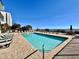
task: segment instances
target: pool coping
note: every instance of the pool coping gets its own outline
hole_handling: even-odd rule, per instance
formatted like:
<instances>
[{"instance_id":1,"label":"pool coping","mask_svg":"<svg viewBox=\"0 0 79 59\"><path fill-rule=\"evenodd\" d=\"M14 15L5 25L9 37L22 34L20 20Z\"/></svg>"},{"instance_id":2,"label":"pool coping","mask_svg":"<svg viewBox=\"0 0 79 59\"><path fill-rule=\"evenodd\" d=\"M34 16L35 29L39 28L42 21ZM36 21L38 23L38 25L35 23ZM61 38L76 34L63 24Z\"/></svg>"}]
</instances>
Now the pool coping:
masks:
<instances>
[{"instance_id":1,"label":"pool coping","mask_svg":"<svg viewBox=\"0 0 79 59\"><path fill-rule=\"evenodd\" d=\"M69 39L67 39L62 43L50 52L49 53L45 53L45 58L48 59L46 58L50 59L54 58L55 55L59 52L71 41L74 36L70 35L66 35L56 34L51 33L53 34L49 33L37 32L34 33L38 33L50 35L61 37L67 38Z\"/></svg>"}]
</instances>

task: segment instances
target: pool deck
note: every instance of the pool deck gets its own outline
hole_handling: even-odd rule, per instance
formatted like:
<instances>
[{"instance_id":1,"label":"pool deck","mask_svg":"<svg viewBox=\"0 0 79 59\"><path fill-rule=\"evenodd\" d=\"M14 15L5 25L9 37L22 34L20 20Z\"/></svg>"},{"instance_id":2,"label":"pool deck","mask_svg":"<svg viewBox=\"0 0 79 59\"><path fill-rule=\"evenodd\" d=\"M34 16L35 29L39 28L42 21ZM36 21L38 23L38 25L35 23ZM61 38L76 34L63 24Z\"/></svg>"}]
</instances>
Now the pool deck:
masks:
<instances>
[{"instance_id":1,"label":"pool deck","mask_svg":"<svg viewBox=\"0 0 79 59\"><path fill-rule=\"evenodd\" d=\"M25 59L23 58L28 59L41 59L40 53L39 55L38 52L34 52L37 50L35 48L34 50L29 42L24 40L24 39L20 34L16 33L15 32L13 39L12 38L13 41L9 47L4 49L0 49L0 59ZM32 53L33 53L33 54L32 55ZM35 54L34 55L34 53L35 53ZM31 56L30 57L30 55L31 55Z\"/></svg>"},{"instance_id":2,"label":"pool deck","mask_svg":"<svg viewBox=\"0 0 79 59\"><path fill-rule=\"evenodd\" d=\"M42 59L42 53L36 50L35 48L32 47L32 45L29 42L25 40L24 37L21 35L21 33L14 33L13 42L11 43L10 47L4 49L0 49L0 59ZM68 42L69 44L71 43L70 41L71 41L73 36L70 36L68 35L68 36L67 35L60 35L60 34L50 34L50 33L44 33L44 34L56 35L56 36L61 36L61 37L68 37L69 39L65 41L64 43L58 46L56 49L54 49L54 51L52 50L50 53L45 53L45 59L53 59L54 56L63 48L64 48L64 46L66 46ZM58 58L59 59L60 58L60 59L63 59L59 57L59 55L56 56L55 59L57 59ZM73 53L74 53L74 49L73 49ZM76 50L76 51L79 51L79 50ZM71 48L71 46L69 48ZM74 40L73 43L75 40ZM76 48L76 45L75 48ZM77 47L79 49L79 48ZM78 41L79 41L79 40ZM73 45L72 45L73 46ZM73 47L74 48L74 47ZM72 50L71 50L72 51ZM79 53L79 52L78 52ZM59 57L59 58L58 57ZM65 59L65 58L64 59Z\"/></svg>"},{"instance_id":3,"label":"pool deck","mask_svg":"<svg viewBox=\"0 0 79 59\"><path fill-rule=\"evenodd\" d=\"M71 42L62 50L56 55L54 59L79 59L79 36L78 38L74 37L76 38L73 38Z\"/></svg>"}]
</instances>

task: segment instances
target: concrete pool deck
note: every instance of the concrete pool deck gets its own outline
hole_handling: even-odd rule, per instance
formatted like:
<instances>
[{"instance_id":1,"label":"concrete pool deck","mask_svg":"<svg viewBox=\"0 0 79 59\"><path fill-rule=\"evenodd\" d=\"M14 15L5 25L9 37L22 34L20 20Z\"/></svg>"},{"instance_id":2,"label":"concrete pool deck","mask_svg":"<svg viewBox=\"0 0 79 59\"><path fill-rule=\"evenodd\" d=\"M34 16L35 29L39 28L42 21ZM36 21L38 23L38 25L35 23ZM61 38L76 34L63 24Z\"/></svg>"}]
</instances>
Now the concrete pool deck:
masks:
<instances>
[{"instance_id":1,"label":"concrete pool deck","mask_svg":"<svg viewBox=\"0 0 79 59\"><path fill-rule=\"evenodd\" d=\"M21 33L14 33L13 42L11 44L10 47L7 48L6 49L0 49L0 59L24 59L25 58L25 59L42 59L42 53L38 51L36 51L36 49L32 47L32 45L28 41L24 40L23 36L21 35ZM65 36L65 37L68 37L69 39L65 41L65 42L59 45L57 48L50 52L50 53L45 53L45 59L52 59L61 49L64 48L64 46L66 46L66 44L68 44L72 39L73 36L61 35L61 34L50 34L50 33L44 33L44 34L49 34L49 35L57 35L58 36L64 37ZM35 50L36 52L34 52ZM33 52L34 52L34 53ZM32 54L33 53L33 54ZM27 57L27 58L26 58Z\"/></svg>"}]
</instances>

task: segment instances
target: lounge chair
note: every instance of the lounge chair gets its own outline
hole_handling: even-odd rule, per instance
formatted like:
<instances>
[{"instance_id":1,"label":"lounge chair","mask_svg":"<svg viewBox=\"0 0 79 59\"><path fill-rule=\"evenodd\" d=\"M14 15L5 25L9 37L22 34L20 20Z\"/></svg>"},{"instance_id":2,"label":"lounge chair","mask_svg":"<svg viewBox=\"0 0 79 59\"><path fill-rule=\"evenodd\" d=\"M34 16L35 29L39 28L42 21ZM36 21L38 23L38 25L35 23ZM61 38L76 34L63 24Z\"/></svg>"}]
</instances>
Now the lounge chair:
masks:
<instances>
[{"instance_id":1,"label":"lounge chair","mask_svg":"<svg viewBox=\"0 0 79 59\"><path fill-rule=\"evenodd\" d=\"M5 47L9 47L9 46L12 41L12 39L13 35L5 34L7 35L3 34L4 35L0 34L0 48Z\"/></svg>"},{"instance_id":2,"label":"lounge chair","mask_svg":"<svg viewBox=\"0 0 79 59\"><path fill-rule=\"evenodd\" d=\"M10 46L8 45L10 45L12 41L10 41L6 42L0 43L0 48L5 47L3 46L8 47Z\"/></svg>"},{"instance_id":3,"label":"lounge chair","mask_svg":"<svg viewBox=\"0 0 79 59\"><path fill-rule=\"evenodd\" d=\"M0 43L6 42L6 40L0 40Z\"/></svg>"}]
</instances>

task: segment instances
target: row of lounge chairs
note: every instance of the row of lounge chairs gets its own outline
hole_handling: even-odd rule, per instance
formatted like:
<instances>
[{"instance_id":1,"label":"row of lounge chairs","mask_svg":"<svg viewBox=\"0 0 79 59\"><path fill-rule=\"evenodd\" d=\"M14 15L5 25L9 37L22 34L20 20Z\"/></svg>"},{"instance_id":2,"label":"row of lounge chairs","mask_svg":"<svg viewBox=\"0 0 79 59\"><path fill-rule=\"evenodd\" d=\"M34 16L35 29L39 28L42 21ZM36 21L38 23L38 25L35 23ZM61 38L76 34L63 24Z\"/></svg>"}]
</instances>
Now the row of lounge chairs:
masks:
<instances>
[{"instance_id":1,"label":"row of lounge chairs","mask_svg":"<svg viewBox=\"0 0 79 59\"><path fill-rule=\"evenodd\" d=\"M0 34L0 48L9 47L12 41L13 35L14 34Z\"/></svg>"}]
</instances>

